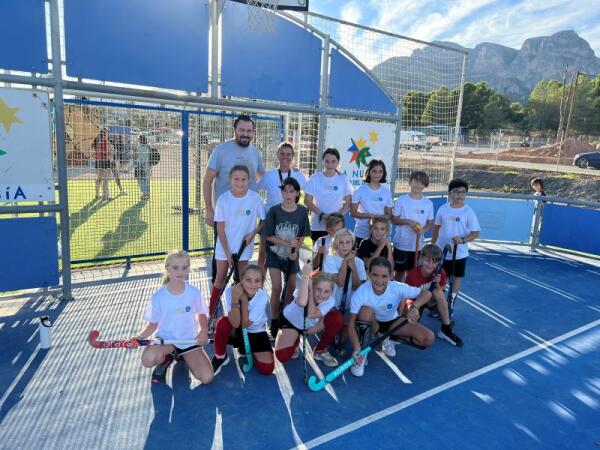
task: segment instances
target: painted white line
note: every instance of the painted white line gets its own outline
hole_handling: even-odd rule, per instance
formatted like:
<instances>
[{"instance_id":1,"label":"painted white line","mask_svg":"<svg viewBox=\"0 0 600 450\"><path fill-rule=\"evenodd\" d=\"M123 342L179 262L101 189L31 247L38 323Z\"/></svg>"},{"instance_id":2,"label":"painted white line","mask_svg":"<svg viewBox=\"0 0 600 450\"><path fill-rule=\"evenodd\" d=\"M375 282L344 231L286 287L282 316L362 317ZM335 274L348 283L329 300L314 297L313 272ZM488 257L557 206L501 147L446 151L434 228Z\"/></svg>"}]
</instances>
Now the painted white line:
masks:
<instances>
[{"instance_id":1,"label":"painted white line","mask_svg":"<svg viewBox=\"0 0 600 450\"><path fill-rule=\"evenodd\" d=\"M39 343L27 361L17 375L0 400L0 410L2 410L3 405L23 376L40 350Z\"/></svg>"},{"instance_id":2,"label":"painted white line","mask_svg":"<svg viewBox=\"0 0 600 450\"><path fill-rule=\"evenodd\" d=\"M505 327L510 328L511 328L511 325L502 320L498 318L494 315L488 312L482 308L473 303L466 298L463 293L459 293L459 294L458 298L462 299L463 302L474 308L478 310L492 319L496 321Z\"/></svg>"},{"instance_id":3,"label":"painted white line","mask_svg":"<svg viewBox=\"0 0 600 450\"><path fill-rule=\"evenodd\" d=\"M459 294L459 297L464 296L463 301L465 298L481 307L510 324L513 325L517 325L512 320L501 314L489 307L476 300L472 297L468 295L461 291Z\"/></svg>"},{"instance_id":4,"label":"painted white line","mask_svg":"<svg viewBox=\"0 0 600 450\"><path fill-rule=\"evenodd\" d=\"M586 271L597 275L600 275L600 272L595 271L587 269L586 270Z\"/></svg>"},{"instance_id":5,"label":"painted white line","mask_svg":"<svg viewBox=\"0 0 600 450\"><path fill-rule=\"evenodd\" d=\"M382 351L376 350L375 351L375 352L386 364L403 383L408 384L412 384L412 381L400 371L400 370Z\"/></svg>"},{"instance_id":6,"label":"painted white line","mask_svg":"<svg viewBox=\"0 0 600 450\"><path fill-rule=\"evenodd\" d=\"M373 423L398 412L408 407L421 402L445 391L486 374L494 370L512 363L547 348L547 344L539 344L537 345L505 358L469 373L403 401L370 415L324 434L312 440L305 443L307 449L313 448ZM565 340L585 332L600 325L600 319L598 319L548 341L548 345L554 345Z\"/></svg>"}]
</instances>

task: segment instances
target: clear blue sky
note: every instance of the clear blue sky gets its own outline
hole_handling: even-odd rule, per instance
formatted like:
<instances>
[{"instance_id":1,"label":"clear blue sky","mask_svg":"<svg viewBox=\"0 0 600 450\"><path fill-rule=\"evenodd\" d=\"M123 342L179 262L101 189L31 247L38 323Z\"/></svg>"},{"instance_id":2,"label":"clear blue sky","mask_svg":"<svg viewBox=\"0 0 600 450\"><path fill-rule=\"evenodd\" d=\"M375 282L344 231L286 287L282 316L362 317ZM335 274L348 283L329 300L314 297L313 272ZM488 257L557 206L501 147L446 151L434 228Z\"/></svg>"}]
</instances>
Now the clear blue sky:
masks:
<instances>
[{"instance_id":1,"label":"clear blue sky","mask_svg":"<svg viewBox=\"0 0 600 450\"><path fill-rule=\"evenodd\" d=\"M600 55L600 0L533 0L527 1L461 0L455 1L438 0L310 0L311 11L374 27L380 29L428 41L439 40L452 41L469 48L481 42L493 42L519 49L525 39L538 36L547 36L559 31L570 29L575 31L583 38L587 40L598 58Z\"/></svg>"}]
</instances>

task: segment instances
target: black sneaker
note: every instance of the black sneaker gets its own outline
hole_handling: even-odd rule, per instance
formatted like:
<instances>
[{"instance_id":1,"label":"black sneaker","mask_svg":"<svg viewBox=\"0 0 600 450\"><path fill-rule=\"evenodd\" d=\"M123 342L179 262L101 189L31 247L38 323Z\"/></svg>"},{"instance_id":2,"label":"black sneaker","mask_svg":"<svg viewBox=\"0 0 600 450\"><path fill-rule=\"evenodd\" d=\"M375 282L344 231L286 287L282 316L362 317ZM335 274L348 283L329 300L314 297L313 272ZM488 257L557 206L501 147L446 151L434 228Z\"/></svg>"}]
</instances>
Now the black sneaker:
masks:
<instances>
[{"instance_id":1,"label":"black sneaker","mask_svg":"<svg viewBox=\"0 0 600 450\"><path fill-rule=\"evenodd\" d=\"M213 370L213 372L215 376L220 372L222 367L226 365L230 362L230 358L227 352L224 358L219 358L215 356L213 356L211 362Z\"/></svg>"},{"instance_id":2,"label":"black sneaker","mask_svg":"<svg viewBox=\"0 0 600 450\"><path fill-rule=\"evenodd\" d=\"M462 347L463 343L462 339L455 334L450 326L443 326L438 333L438 337L448 342L453 345L458 347Z\"/></svg>"},{"instance_id":3,"label":"black sneaker","mask_svg":"<svg viewBox=\"0 0 600 450\"><path fill-rule=\"evenodd\" d=\"M153 371L151 380L153 384L158 384L164 382L166 378L167 370L172 363L174 359L172 354L167 354L165 358L162 363L156 366Z\"/></svg>"}]
</instances>

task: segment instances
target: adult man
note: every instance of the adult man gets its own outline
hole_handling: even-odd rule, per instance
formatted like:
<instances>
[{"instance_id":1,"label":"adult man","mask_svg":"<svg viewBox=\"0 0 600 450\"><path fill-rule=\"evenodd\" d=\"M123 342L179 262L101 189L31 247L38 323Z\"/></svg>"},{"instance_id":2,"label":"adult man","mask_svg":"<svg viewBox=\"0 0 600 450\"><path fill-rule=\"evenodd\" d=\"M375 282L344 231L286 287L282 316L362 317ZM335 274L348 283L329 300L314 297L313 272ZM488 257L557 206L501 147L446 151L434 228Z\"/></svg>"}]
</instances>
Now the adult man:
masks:
<instances>
[{"instance_id":1,"label":"adult man","mask_svg":"<svg viewBox=\"0 0 600 450\"><path fill-rule=\"evenodd\" d=\"M226 141L215 147L209 159L202 186L203 190L203 196L206 210L205 221L206 225L213 227L216 242L216 230L214 220L214 206L217 198L225 192L231 189L229 178L230 171L233 166L241 164L246 165L250 171L249 188L256 191L256 183L265 171L261 155L258 149L251 143L255 133L255 123L249 115L239 115L234 122L234 138ZM212 272L213 280L216 273L215 262L213 257L213 268Z\"/></svg>"}]
</instances>

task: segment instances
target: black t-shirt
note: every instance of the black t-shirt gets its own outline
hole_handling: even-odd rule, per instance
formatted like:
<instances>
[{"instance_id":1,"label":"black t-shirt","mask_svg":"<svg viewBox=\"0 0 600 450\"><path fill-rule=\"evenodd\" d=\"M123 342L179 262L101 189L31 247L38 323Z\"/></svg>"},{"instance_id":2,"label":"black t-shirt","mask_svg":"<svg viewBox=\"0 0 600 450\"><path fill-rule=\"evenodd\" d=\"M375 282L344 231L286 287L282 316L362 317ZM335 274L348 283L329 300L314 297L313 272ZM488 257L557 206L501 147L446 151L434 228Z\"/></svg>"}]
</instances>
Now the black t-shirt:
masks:
<instances>
[{"instance_id":1,"label":"black t-shirt","mask_svg":"<svg viewBox=\"0 0 600 450\"><path fill-rule=\"evenodd\" d=\"M368 239L364 239L361 243L358 250L358 257L364 260L364 259L371 258L373 254L376 250L379 244L374 244L370 238ZM380 254L381 257L386 257L387 259L388 253L388 248L386 245L382 250Z\"/></svg>"},{"instance_id":2,"label":"black t-shirt","mask_svg":"<svg viewBox=\"0 0 600 450\"><path fill-rule=\"evenodd\" d=\"M286 212L279 204L271 207L265 219L261 233L263 237L275 236L283 240L290 240L310 235L310 225L308 217L308 209L302 205L297 205L297 209L293 212ZM267 246L269 250L275 254L281 259L287 259L290 252L290 248L273 244L267 241Z\"/></svg>"}]
</instances>

